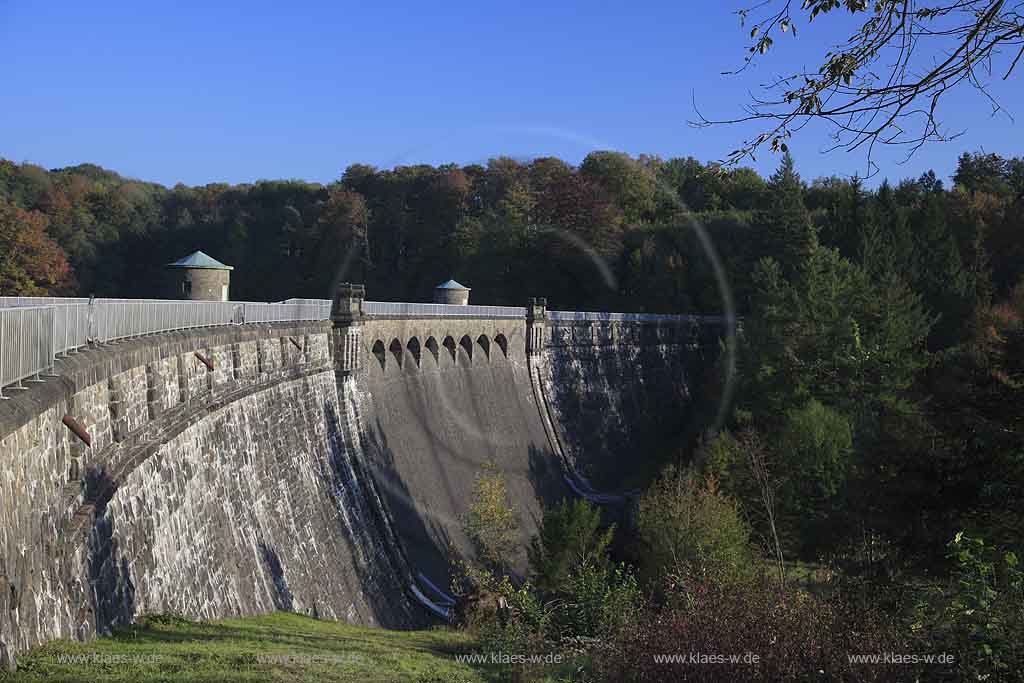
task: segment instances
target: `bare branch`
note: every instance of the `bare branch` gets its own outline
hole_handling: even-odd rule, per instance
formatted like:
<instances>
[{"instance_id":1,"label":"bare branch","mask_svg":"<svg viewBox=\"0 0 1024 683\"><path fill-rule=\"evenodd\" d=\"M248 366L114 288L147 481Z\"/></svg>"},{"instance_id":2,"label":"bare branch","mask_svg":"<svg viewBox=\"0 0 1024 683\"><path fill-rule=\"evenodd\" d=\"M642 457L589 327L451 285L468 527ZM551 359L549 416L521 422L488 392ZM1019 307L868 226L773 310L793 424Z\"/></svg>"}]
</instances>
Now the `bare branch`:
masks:
<instances>
[{"instance_id":1,"label":"bare branch","mask_svg":"<svg viewBox=\"0 0 1024 683\"><path fill-rule=\"evenodd\" d=\"M993 106L993 115L1004 111L987 89L997 59L1009 64L1002 79L1008 78L1024 53L1024 0L811 0L803 0L798 14L809 22L841 8L865 18L858 31L834 46L817 69L778 77L762 86L768 97L752 94L742 116L709 120L694 106L697 119L689 123L696 127L755 122L766 123L762 131L729 154L722 165L734 165L749 157L766 143L774 152L786 149L786 140L812 121L823 121L833 128L833 150L867 150L869 170L874 167L871 158L877 145L907 146L910 156L928 142L952 140L963 132L944 132L937 117L944 95L965 83L984 95ZM797 25L791 0L767 0L738 13L742 22L768 9L750 28L750 44L742 67L730 73L740 73L771 49L774 35L787 32L795 34ZM1003 56L1003 48L1011 48L1009 55Z\"/></svg>"}]
</instances>

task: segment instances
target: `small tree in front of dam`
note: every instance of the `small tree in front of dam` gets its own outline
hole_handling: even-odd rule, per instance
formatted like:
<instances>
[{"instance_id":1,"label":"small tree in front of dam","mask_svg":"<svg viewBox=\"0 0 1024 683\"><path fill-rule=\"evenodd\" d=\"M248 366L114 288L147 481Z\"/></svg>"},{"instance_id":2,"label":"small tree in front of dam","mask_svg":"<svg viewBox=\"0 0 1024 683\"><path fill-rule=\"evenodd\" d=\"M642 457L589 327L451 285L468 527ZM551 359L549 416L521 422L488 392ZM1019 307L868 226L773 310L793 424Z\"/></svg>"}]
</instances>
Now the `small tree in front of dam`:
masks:
<instances>
[{"instance_id":1,"label":"small tree in front of dam","mask_svg":"<svg viewBox=\"0 0 1024 683\"><path fill-rule=\"evenodd\" d=\"M669 575L703 580L712 576L719 582L736 585L748 583L755 572L756 554L751 543L750 529L735 502L720 491L714 477L700 483L692 473L669 466L640 500L637 527L641 549L641 564L646 582L653 588L658 588L662 579Z\"/></svg>"},{"instance_id":2,"label":"small tree in front of dam","mask_svg":"<svg viewBox=\"0 0 1024 683\"><path fill-rule=\"evenodd\" d=\"M518 588L512 583L510 561L517 551L518 537L514 508L509 500L504 474L492 463L488 463L476 476L468 509L461 519L463 529L473 546L474 556L466 557L453 545L449 548L453 580L452 590L459 599L458 620L464 627L479 632L487 629L500 616L505 617L510 602Z\"/></svg>"},{"instance_id":3,"label":"small tree in front of dam","mask_svg":"<svg viewBox=\"0 0 1024 683\"><path fill-rule=\"evenodd\" d=\"M493 463L488 463L482 472L476 476L471 503L463 521L465 530L474 545L478 557L486 568L497 573L507 573L509 559L515 553L518 537L514 509L509 501L505 478Z\"/></svg>"},{"instance_id":4,"label":"small tree in front of dam","mask_svg":"<svg viewBox=\"0 0 1024 683\"><path fill-rule=\"evenodd\" d=\"M613 563L609 551L615 527L602 527L600 510L584 500L566 501L545 509L539 532L528 546L529 569L525 578L518 577L506 563L518 551L514 511L509 503L503 475L491 465L478 475L468 513L463 518L464 529L477 548L476 561L453 554L457 578L453 590L459 597L459 623L477 637L479 647L486 653L551 656L553 660L513 666L521 681L578 675L583 661L632 621L642 602L639 584L631 567Z\"/></svg>"},{"instance_id":5,"label":"small tree in front of dam","mask_svg":"<svg viewBox=\"0 0 1024 683\"><path fill-rule=\"evenodd\" d=\"M457 622L473 634L483 652L506 655L542 652L546 645L543 637L551 612L539 602L530 583L515 581L509 561L517 553L519 537L514 508L509 501L505 477L493 463L489 463L475 478L472 496L467 513L462 517L463 530L474 546L475 558L464 557L454 546L450 548L453 570L453 592L458 597ZM531 680L536 672L534 666L521 663L511 664L517 680Z\"/></svg>"},{"instance_id":6,"label":"small tree in front of dam","mask_svg":"<svg viewBox=\"0 0 1024 683\"><path fill-rule=\"evenodd\" d=\"M608 551L615 532L615 524L601 530L601 517L599 509L582 499L570 501L563 499L561 503L545 510L539 534L532 541L528 551L534 584L542 591L552 592L563 586L578 564L588 564L605 569L608 564Z\"/></svg>"}]
</instances>

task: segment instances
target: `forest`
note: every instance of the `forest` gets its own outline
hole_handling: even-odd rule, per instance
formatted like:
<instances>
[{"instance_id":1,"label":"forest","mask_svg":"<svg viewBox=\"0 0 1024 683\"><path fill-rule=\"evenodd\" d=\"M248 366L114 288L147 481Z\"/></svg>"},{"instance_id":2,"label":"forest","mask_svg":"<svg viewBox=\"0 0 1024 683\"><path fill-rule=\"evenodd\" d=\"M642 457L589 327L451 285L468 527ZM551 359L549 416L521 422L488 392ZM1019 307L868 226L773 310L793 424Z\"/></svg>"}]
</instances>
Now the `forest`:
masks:
<instances>
[{"instance_id":1,"label":"forest","mask_svg":"<svg viewBox=\"0 0 1024 683\"><path fill-rule=\"evenodd\" d=\"M631 535L599 533L596 514L579 504L553 509L531 551L531 589L510 581L488 539L504 513L501 482L483 475L474 518L486 567L468 571L470 585L504 594L519 617L481 622L495 639L549 637L554 632L603 638L609 649L593 658L610 679L662 680L641 654L666 647L663 639L702 636L709 648L747 648L752 624L772 624L794 644L766 678L800 660L798 671L855 646L958 653L957 677L1020 680L1024 666L1024 578L1019 568L1024 518L1024 159L964 152L948 184L933 173L869 188L856 178L801 179L788 152L768 179L747 168L722 168L695 160L593 151L576 167L555 158L493 159L485 166L349 167L328 186L294 180L172 188L127 178L90 164L52 170L0 160L0 295L161 296L162 265L199 249L232 266L232 299L274 301L295 297L327 298L337 281L363 282L372 300L429 301L432 287L450 276L473 288L473 304L523 305L529 296L545 296L553 309L721 313L729 303L744 320L742 338L721 342L735 360L735 384L727 422L666 450L663 469L639 502ZM886 669L843 669L829 668L850 680L887 679ZM707 391L723 396L731 373L724 359ZM623 628L631 609L653 628ZM733 620L712 620L714 610Z\"/></svg>"}]
</instances>

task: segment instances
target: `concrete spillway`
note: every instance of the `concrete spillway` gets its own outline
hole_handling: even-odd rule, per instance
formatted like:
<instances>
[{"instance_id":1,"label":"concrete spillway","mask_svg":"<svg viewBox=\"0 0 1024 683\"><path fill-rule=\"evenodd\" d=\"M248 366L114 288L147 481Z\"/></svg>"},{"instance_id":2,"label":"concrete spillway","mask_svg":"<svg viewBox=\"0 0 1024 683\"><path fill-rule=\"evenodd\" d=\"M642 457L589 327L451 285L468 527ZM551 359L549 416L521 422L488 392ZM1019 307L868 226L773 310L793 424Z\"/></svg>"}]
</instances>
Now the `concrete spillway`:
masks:
<instances>
[{"instance_id":1,"label":"concrete spillway","mask_svg":"<svg viewBox=\"0 0 1024 683\"><path fill-rule=\"evenodd\" d=\"M54 377L0 403L0 659L56 637L86 638L148 613L171 612L199 619L286 609L326 618L399 628L425 624L448 608L448 548L472 553L461 527L476 477L491 462L504 474L524 544L536 530L544 504L588 489L565 481L579 473L613 489L624 458L637 459L638 430L678 419L686 388L689 337L676 328L641 334L626 326L554 325L541 347L523 319L367 320L348 328L322 323L251 325L155 335L59 360ZM86 446L61 421L70 415L92 439ZM522 551L512 564L525 568Z\"/></svg>"},{"instance_id":2,"label":"concrete spillway","mask_svg":"<svg viewBox=\"0 0 1024 683\"><path fill-rule=\"evenodd\" d=\"M509 358L496 348L488 359L479 349L473 359L459 346L454 359L448 352L424 356L417 367L410 358L406 365L369 363L362 382L363 427L367 436L365 447L380 489L412 563L428 576L445 578L448 574L447 548L452 542L462 553L470 553L469 541L463 534L461 521L472 495L475 477L492 463L504 474L509 495L517 516L524 546L537 528L543 501L550 502L568 493L562 479L562 466L552 451L534 398L524 354L513 352ZM526 564L523 552L513 562L521 569Z\"/></svg>"}]
</instances>

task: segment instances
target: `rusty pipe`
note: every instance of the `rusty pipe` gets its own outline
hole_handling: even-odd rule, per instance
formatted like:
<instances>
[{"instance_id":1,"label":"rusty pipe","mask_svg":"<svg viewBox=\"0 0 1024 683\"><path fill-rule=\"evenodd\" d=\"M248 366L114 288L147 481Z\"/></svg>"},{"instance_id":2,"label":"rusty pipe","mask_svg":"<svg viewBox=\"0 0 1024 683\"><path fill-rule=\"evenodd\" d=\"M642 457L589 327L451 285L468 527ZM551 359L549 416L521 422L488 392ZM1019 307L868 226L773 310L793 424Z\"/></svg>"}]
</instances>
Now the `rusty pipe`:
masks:
<instances>
[{"instance_id":1,"label":"rusty pipe","mask_svg":"<svg viewBox=\"0 0 1024 683\"><path fill-rule=\"evenodd\" d=\"M67 414L62 417L62 423L83 442L87 445L91 447L91 437L84 426L72 416Z\"/></svg>"},{"instance_id":2,"label":"rusty pipe","mask_svg":"<svg viewBox=\"0 0 1024 683\"><path fill-rule=\"evenodd\" d=\"M212 361L208 358L202 354L195 350L194 354L196 358L206 365L207 369L210 371L214 371L214 365Z\"/></svg>"}]
</instances>

